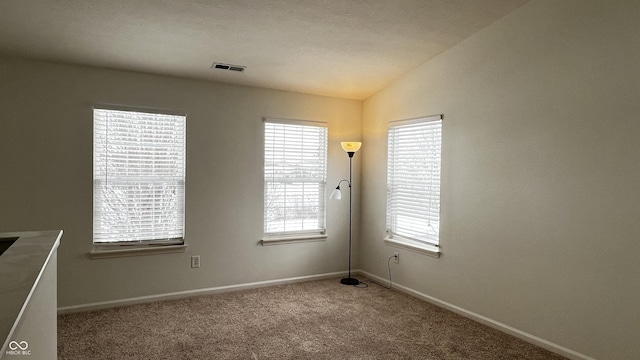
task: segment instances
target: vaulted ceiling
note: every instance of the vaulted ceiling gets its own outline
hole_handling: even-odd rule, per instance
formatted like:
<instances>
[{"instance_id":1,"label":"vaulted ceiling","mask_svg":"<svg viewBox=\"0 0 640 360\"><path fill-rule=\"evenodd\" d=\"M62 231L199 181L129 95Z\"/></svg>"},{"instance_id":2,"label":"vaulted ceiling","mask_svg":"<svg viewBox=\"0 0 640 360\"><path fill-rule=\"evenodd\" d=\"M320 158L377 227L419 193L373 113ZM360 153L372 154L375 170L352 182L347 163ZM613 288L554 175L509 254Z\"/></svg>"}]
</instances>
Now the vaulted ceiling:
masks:
<instances>
[{"instance_id":1,"label":"vaulted ceiling","mask_svg":"<svg viewBox=\"0 0 640 360\"><path fill-rule=\"evenodd\" d=\"M134 0L31 0L0 2L0 53L24 57L153 73L353 99L364 99L374 94L402 75L465 39L524 4L529 0ZM244 72L210 69L213 62L247 66Z\"/></svg>"}]
</instances>

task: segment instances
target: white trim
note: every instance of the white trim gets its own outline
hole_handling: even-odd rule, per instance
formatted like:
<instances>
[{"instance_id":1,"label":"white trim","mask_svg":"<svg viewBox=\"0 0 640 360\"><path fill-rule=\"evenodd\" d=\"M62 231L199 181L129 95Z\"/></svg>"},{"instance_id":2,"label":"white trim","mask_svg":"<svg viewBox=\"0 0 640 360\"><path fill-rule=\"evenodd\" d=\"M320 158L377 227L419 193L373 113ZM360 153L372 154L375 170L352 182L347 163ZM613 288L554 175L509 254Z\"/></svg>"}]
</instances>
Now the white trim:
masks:
<instances>
[{"instance_id":1,"label":"white trim","mask_svg":"<svg viewBox=\"0 0 640 360\"><path fill-rule=\"evenodd\" d=\"M420 123L427 122L438 121L443 119L443 115L433 115L429 116L426 116L414 118L406 119L395 120L389 121L387 126L388 128L393 127Z\"/></svg>"},{"instance_id":2,"label":"white trim","mask_svg":"<svg viewBox=\"0 0 640 360\"><path fill-rule=\"evenodd\" d=\"M303 235L281 236L265 237L261 239L261 244L264 246L278 245L296 243L301 243L322 241L326 241L328 235L324 234L316 234L312 235Z\"/></svg>"},{"instance_id":3,"label":"white trim","mask_svg":"<svg viewBox=\"0 0 640 360\"><path fill-rule=\"evenodd\" d=\"M404 249L416 252L422 254L437 258L441 257L440 256L440 251L438 247L431 245L417 242L409 240L399 240L387 237L383 239L386 245Z\"/></svg>"},{"instance_id":4,"label":"white trim","mask_svg":"<svg viewBox=\"0 0 640 360\"><path fill-rule=\"evenodd\" d=\"M179 245L148 245L144 247L134 247L136 246L127 247L127 245L121 245L118 249L116 244L113 249L104 249L104 245L95 247L89 254L91 259L99 259L146 255L174 253L181 253L186 251L188 245ZM101 250L97 248L102 247Z\"/></svg>"},{"instance_id":5,"label":"white trim","mask_svg":"<svg viewBox=\"0 0 640 360\"><path fill-rule=\"evenodd\" d=\"M288 124L293 125L318 126L316 127L328 127L328 123L324 121L312 120L292 119L278 118L274 118L266 117L262 119L266 123Z\"/></svg>"},{"instance_id":6,"label":"white trim","mask_svg":"<svg viewBox=\"0 0 640 360\"><path fill-rule=\"evenodd\" d=\"M97 310L152 302L172 300L198 296L244 290L264 287L319 280L341 277L346 275L347 271L338 272L289 278L270 280L248 283L216 287L175 292L122 299L84 304L61 307L58 308L58 314L64 314Z\"/></svg>"},{"instance_id":7,"label":"white trim","mask_svg":"<svg viewBox=\"0 0 640 360\"><path fill-rule=\"evenodd\" d=\"M394 282L393 288L409 295L443 308L485 325L520 339L537 346L573 360L597 360L594 358L580 353L518 329L492 319L436 298L422 293ZM382 283L389 281L383 278L361 270L357 270L357 273Z\"/></svg>"},{"instance_id":8,"label":"white trim","mask_svg":"<svg viewBox=\"0 0 640 360\"><path fill-rule=\"evenodd\" d=\"M185 110L176 110L160 108L146 107L116 104L94 104L92 108L95 110L98 109L102 110L121 111L135 112L157 114L167 115L182 116L186 117L187 115Z\"/></svg>"}]
</instances>

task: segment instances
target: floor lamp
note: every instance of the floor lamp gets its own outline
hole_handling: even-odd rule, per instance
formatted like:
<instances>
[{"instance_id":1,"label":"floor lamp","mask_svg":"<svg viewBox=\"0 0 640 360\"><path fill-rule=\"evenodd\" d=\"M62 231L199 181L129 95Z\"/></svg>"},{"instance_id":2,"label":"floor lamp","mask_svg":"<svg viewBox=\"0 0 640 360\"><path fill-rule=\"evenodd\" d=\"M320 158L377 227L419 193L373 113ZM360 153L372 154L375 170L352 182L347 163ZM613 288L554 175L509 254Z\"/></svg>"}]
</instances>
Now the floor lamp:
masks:
<instances>
[{"instance_id":1,"label":"floor lamp","mask_svg":"<svg viewBox=\"0 0 640 360\"><path fill-rule=\"evenodd\" d=\"M341 142L342 147L347 153L349 157L349 179L341 179L334 191L330 194L330 199L340 200L341 198L340 184L343 182L347 182L349 187L349 240L348 265L349 263L348 272L348 278L341 278L341 283L345 285L359 285L359 280L351 277L352 240L352 161L354 154L361 148L361 142Z\"/></svg>"}]
</instances>

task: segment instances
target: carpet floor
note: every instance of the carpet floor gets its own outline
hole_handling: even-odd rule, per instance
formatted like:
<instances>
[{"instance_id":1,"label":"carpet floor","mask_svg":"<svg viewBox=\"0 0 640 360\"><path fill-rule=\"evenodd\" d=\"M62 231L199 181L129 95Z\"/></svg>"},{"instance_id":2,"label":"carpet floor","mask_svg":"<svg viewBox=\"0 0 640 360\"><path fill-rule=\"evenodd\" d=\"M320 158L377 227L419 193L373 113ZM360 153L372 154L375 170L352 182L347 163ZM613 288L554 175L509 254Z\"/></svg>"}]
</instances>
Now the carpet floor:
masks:
<instances>
[{"instance_id":1,"label":"carpet floor","mask_svg":"<svg viewBox=\"0 0 640 360\"><path fill-rule=\"evenodd\" d=\"M341 285L337 279L330 279L232 292L87 312L62 315L58 317L58 359L245 359L254 360L277 359L464 359L532 359L536 360L565 359L560 356L441 308L394 290L388 290L371 282L367 289Z\"/></svg>"}]
</instances>

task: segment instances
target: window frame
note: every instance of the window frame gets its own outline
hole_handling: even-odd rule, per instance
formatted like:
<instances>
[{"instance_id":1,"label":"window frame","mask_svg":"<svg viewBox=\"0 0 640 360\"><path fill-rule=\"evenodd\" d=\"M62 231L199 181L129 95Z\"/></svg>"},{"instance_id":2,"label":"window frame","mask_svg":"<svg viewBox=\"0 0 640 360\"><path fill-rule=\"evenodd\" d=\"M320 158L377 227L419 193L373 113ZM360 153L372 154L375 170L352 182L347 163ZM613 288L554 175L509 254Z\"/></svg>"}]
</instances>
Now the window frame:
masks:
<instances>
[{"instance_id":1,"label":"window frame","mask_svg":"<svg viewBox=\"0 0 640 360\"><path fill-rule=\"evenodd\" d=\"M274 245L315 241L323 241L327 239L326 230L326 205L327 183L328 161L328 127L326 122L309 120L274 118L263 118L263 182L264 186L263 199L263 235L261 239L261 245ZM321 180L317 181L306 181L306 182L319 185L317 197L319 212L322 212L316 220L318 221L318 228L305 230L303 224L303 229L293 230L267 231L268 223L268 205L269 183L267 151L268 141L268 127L270 123L276 126L293 126L290 130L294 130L294 127L304 126L322 129L323 132L318 139L321 143L321 148L324 152L323 156L321 176ZM286 178L279 178L281 182Z\"/></svg>"},{"instance_id":2,"label":"window frame","mask_svg":"<svg viewBox=\"0 0 640 360\"><path fill-rule=\"evenodd\" d=\"M441 210L440 206L441 192L440 184L441 182L442 158L442 132L443 128L442 115L434 115L404 120L392 121L388 123L387 138L387 196L385 212L386 218L386 235L384 239L385 244L417 252L434 257L440 257L440 236L439 232L441 221ZM402 231L396 232L392 228L392 211L390 203L392 196L391 182L398 182L391 179L393 155L391 151L398 150L391 147L392 130L397 129L408 129L413 126L424 124L432 125L435 121L439 127L435 130L440 136L438 140L439 144L437 161L438 167L437 173L438 177L436 186L437 190L437 213L438 229L433 229L438 240L433 241L433 234L430 239L418 238L407 234L403 234ZM429 208L426 212L431 215L433 213ZM412 200L420 197L418 196L412 196ZM430 183L430 187L433 187L434 183ZM434 156L429 154L433 161ZM430 198L434 194L429 194Z\"/></svg>"},{"instance_id":3,"label":"window frame","mask_svg":"<svg viewBox=\"0 0 640 360\"><path fill-rule=\"evenodd\" d=\"M182 252L186 250L185 240L186 206L186 126L187 118L185 113L172 111L115 106L94 106L93 111L93 212L93 228L91 258L103 258L138 255L145 255L151 253L163 253ZM97 133L99 125L98 112L131 113L135 116L141 116L148 115L162 117L173 117L179 122L177 126L179 142L173 148L179 150L173 158L181 160L181 166L174 176L160 175L146 175L147 183L151 184L157 182L161 177L164 182L176 182L178 197L176 202L178 207L178 214L174 219L179 225L173 229L182 235L179 236L155 239L143 239L112 241L101 241L96 235L96 231L100 231L99 219L96 218L101 201L96 199L101 195L100 184L105 183L102 178L110 176L97 173L97 163L100 156L97 152L99 147L98 143L99 139ZM142 184L141 176L121 176L120 181L125 184ZM125 202L131 200L127 195ZM103 151L109 151L105 146ZM157 141L150 144L157 145ZM106 139L106 133L102 139ZM157 160L158 154L154 154ZM104 170L108 175L108 169Z\"/></svg>"}]
</instances>

